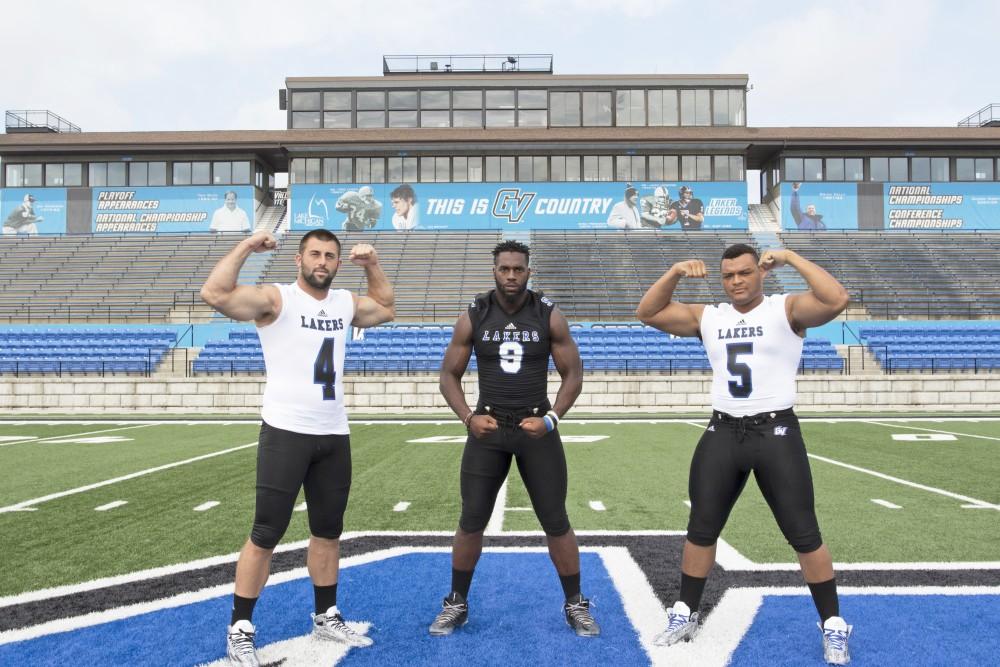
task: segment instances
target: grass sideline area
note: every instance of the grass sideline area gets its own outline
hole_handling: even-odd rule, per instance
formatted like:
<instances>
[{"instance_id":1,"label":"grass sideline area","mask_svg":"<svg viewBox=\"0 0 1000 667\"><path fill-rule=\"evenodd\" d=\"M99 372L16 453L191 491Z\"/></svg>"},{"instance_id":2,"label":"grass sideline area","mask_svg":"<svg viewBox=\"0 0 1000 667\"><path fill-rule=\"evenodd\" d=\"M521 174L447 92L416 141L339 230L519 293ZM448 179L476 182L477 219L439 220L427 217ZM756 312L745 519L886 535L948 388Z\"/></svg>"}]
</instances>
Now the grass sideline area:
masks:
<instances>
[{"instance_id":1,"label":"grass sideline area","mask_svg":"<svg viewBox=\"0 0 1000 667\"><path fill-rule=\"evenodd\" d=\"M0 467L15 472L0 490L0 507L27 510L0 512L0 532L20 537L6 548L0 596L235 552L245 539L253 513L256 422L216 424L168 420L129 424L0 424ZM821 527L837 562L965 561L994 560L1000 551L996 512L962 506L1000 503L996 481L1000 476L1000 421L888 422L853 418L831 424L829 416L820 421L803 421L803 432L810 452ZM566 444L570 483L568 511L577 530L685 530L687 469L703 422L675 417L661 423L576 419L560 425ZM352 430L354 482L345 525L351 531L453 531L459 514L458 473L464 429L454 422L367 423L356 417ZM755 484L750 482L722 537L755 562L791 562L794 556L779 533ZM509 477L503 529L528 532L539 529L518 474ZM297 512L285 540L299 540L308 537L304 512ZM32 504L26 502L150 470L154 472ZM902 507L896 511L873 502L874 498ZM119 508L98 511L94 508L125 501ZM209 510L192 511L205 502L218 503ZM893 440L893 435L909 434L914 440ZM444 437L451 442L411 442ZM406 511L392 511L401 502L409 503ZM590 502L599 502L606 509L595 511ZM576 438L598 438L592 442L572 442Z\"/></svg>"}]
</instances>

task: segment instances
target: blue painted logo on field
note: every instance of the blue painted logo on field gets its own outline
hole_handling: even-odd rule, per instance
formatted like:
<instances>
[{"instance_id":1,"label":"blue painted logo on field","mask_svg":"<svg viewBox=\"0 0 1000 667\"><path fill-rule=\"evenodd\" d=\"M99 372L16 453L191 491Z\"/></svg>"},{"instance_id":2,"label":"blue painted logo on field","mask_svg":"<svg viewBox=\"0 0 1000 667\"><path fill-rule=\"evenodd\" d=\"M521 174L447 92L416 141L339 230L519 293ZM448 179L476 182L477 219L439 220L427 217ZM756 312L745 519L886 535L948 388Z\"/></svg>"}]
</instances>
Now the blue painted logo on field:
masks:
<instances>
[{"instance_id":1,"label":"blue painted logo on field","mask_svg":"<svg viewBox=\"0 0 1000 667\"><path fill-rule=\"evenodd\" d=\"M601 558L596 553L581 553L585 592L599 605L595 611L604 633L598 640L577 637L566 625L562 610L563 596L553 565L546 553L485 553L478 567L470 598L470 623L450 637L429 637L428 628L450 586L450 553L411 553L341 570L338 603L346 619L370 624L366 633L376 641L371 648L351 649L337 662L344 649L333 643L323 642L333 656L329 664L354 665L524 664L641 665L649 662ZM225 657L225 627L229 619L231 595L225 595L89 627L0 646L0 664L193 665L212 663ZM263 653L267 646L305 636L311 630L312 586L307 577L266 587L253 615L258 632L258 649Z\"/></svg>"},{"instance_id":2,"label":"blue painted logo on field","mask_svg":"<svg viewBox=\"0 0 1000 667\"><path fill-rule=\"evenodd\" d=\"M981 665L996 664L1000 646L996 629L1000 624L1000 595L851 595L841 595L841 613L854 630L849 642L852 667L869 665L909 667L915 665ZM809 595L765 596L751 626L730 658L730 665L822 665L822 641L814 605Z\"/></svg>"}]
</instances>

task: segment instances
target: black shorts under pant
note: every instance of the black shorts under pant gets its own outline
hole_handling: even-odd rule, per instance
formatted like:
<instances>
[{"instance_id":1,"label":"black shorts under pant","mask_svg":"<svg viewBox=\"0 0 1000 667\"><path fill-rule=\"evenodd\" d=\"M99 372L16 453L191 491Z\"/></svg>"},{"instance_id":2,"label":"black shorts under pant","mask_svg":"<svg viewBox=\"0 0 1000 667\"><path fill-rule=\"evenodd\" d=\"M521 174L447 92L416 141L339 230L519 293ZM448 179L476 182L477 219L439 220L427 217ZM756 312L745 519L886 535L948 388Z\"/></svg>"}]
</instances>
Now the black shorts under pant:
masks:
<instances>
[{"instance_id":1,"label":"black shorts under pant","mask_svg":"<svg viewBox=\"0 0 1000 667\"><path fill-rule=\"evenodd\" d=\"M464 532L475 533L485 530L493 511L498 492L509 472L512 458L516 459L518 469L530 498L535 513L545 533L556 538L571 530L565 506L568 482L566 462L561 439L556 429L537 439L532 438L515 425L524 417L531 415L544 415L548 406L538 412L530 410L508 412L496 410L490 412L498 421L499 429L480 440L470 434L467 439L461 463L461 486L462 508L460 527Z\"/></svg>"},{"instance_id":2,"label":"black shorts under pant","mask_svg":"<svg viewBox=\"0 0 1000 667\"><path fill-rule=\"evenodd\" d=\"M351 481L351 461L350 440L348 435L318 435L302 434L276 428L262 422L260 431L257 458L256 506L254 522L250 540L259 548L274 549L287 529L300 488L304 487L311 535L329 539L339 538L343 529L343 517L347 504Z\"/></svg>"},{"instance_id":3,"label":"black shorts under pant","mask_svg":"<svg viewBox=\"0 0 1000 667\"><path fill-rule=\"evenodd\" d=\"M689 495L691 506L687 538L692 543L701 546L710 546L715 544L752 470L760 489L787 541L798 553L810 553L823 545L814 507L814 492L809 464L797 417L791 409L738 418L716 411L698 444L692 459L689 480Z\"/></svg>"}]
</instances>

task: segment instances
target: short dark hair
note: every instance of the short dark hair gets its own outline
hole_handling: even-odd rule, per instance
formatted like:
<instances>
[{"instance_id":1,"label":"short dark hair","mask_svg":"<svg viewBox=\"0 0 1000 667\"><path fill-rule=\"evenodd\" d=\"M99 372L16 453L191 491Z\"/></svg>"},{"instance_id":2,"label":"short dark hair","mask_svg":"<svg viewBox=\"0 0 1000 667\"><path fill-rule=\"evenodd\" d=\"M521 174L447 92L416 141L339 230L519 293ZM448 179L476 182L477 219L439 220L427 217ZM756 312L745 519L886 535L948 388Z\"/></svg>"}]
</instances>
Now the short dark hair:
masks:
<instances>
[{"instance_id":1,"label":"short dark hair","mask_svg":"<svg viewBox=\"0 0 1000 667\"><path fill-rule=\"evenodd\" d=\"M332 241L337 244L338 252L338 256L341 252L341 243L335 234L326 229L316 229L310 231L303 236L299 244L298 251L300 255L304 250L308 241L314 238L324 242Z\"/></svg>"},{"instance_id":2,"label":"short dark hair","mask_svg":"<svg viewBox=\"0 0 1000 667\"><path fill-rule=\"evenodd\" d=\"M417 200L414 189L408 184L403 183L390 192L390 199L408 199L415 203Z\"/></svg>"},{"instance_id":3,"label":"short dark hair","mask_svg":"<svg viewBox=\"0 0 1000 667\"><path fill-rule=\"evenodd\" d=\"M530 261L530 250L528 246L516 240L508 239L496 245L492 252L495 264L500 253L507 252L512 252L524 254L527 260Z\"/></svg>"},{"instance_id":4,"label":"short dark hair","mask_svg":"<svg viewBox=\"0 0 1000 667\"><path fill-rule=\"evenodd\" d=\"M745 254L751 254L758 263L760 258L758 251L750 245L740 243L728 246L722 256L722 260L730 259L734 259Z\"/></svg>"}]
</instances>

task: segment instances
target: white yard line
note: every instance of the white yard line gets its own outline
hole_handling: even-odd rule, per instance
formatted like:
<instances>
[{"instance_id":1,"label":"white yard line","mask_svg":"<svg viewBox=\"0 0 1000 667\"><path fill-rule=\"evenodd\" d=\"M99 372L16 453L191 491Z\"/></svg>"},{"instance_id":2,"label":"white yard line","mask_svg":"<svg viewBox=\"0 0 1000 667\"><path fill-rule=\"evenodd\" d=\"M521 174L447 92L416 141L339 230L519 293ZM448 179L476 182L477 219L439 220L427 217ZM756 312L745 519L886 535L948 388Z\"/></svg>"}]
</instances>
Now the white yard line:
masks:
<instances>
[{"instance_id":1,"label":"white yard line","mask_svg":"<svg viewBox=\"0 0 1000 667\"><path fill-rule=\"evenodd\" d=\"M896 483L962 501L971 504L1000 511L1000 506L981 500L934 487L913 482L879 472L839 461L818 455L809 453L807 457L827 463Z\"/></svg>"},{"instance_id":2,"label":"white yard line","mask_svg":"<svg viewBox=\"0 0 1000 667\"><path fill-rule=\"evenodd\" d=\"M203 512L213 508L221 504L219 501L207 501L193 508L193 511L199 512Z\"/></svg>"},{"instance_id":3,"label":"white yard line","mask_svg":"<svg viewBox=\"0 0 1000 667\"><path fill-rule=\"evenodd\" d=\"M8 442L0 443L0 447L4 447L21 444L34 444L44 442L62 440L66 439L98 434L147 427L153 424L135 424L127 426L86 432L73 434L66 434L42 438L38 438L16 442Z\"/></svg>"},{"instance_id":4,"label":"white yard line","mask_svg":"<svg viewBox=\"0 0 1000 667\"><path fill-rule=\"evenodd\" d=\"M505 479L498 492L495 503L494 508L485 530L485 535L497 535L501 534L503 530L504 514L506 506L508 487L508 481Z\"/></svg>"},{"instance_id":5,"label":"white yard line","mask_svg":"<svg viewBox=\"0 0 1000 667\"><path fill-rule=\"evenodd\" d=\"M392 512L404 512L410 507L411 503L406 501L401 501L396 504L393 508Z\"/></svg>"},{"instance_id":6,"label":"white yard line","mask_svg":"<svg viewBox=\"0 0 1000 667\"><path fill-rule=\"evenodd\" d=\"M592 510L601 512L606 511L606 506L601 501L597 501L591 500L593 501L589 501L589 506Z\"/></svg>"},{"instance_id":7,"label":"white yard line","mask_svg":"<svg viewBox=\"0 0 1000 667\"><path fill-rule=\"evenodd\" d=\"M866 420L862 423L877 425L889 428L903 428L928 432L952 435L957 436L995 441L1000 441L1000 437L988 436L984 435L963 433L938 429L933 429L897 424L886 423L877 421Z\"/></svg>"},{"instance_id":8,"label":"white yard line","mask_svg":"<svg viewBox=\"0 0 1000 667\"><path fill-rule=\"evenodd\" d=\"M247 444L155 467L88 485L20 502L10 506L0 508L0 513L17 511L32 507L41 503L107 486L165 470L231 453L257 445L257 441Z\"/></svg>"},{"instance_id":9,"label":"white yard line","mask_svg":"<svg viewBox=\"0 0 1000 667\"><path fill-rule=\"evenodd\" d=\"M898 505L888 501L881 499L871 499L871 502L884 507L891 509L902 509L902 507Z\"/></svg>"},{"instance_id":10,"label":"white yard line","mask_svg":"<svg viewBox=\"0 0 1000 667\"><path fill-rule=\"evenodd\" d=\"M127 501L122 500L118 500L96 507L95 506L95 511L101 512L110 510L127 504Z\"/></svg>"}]
</instances>

